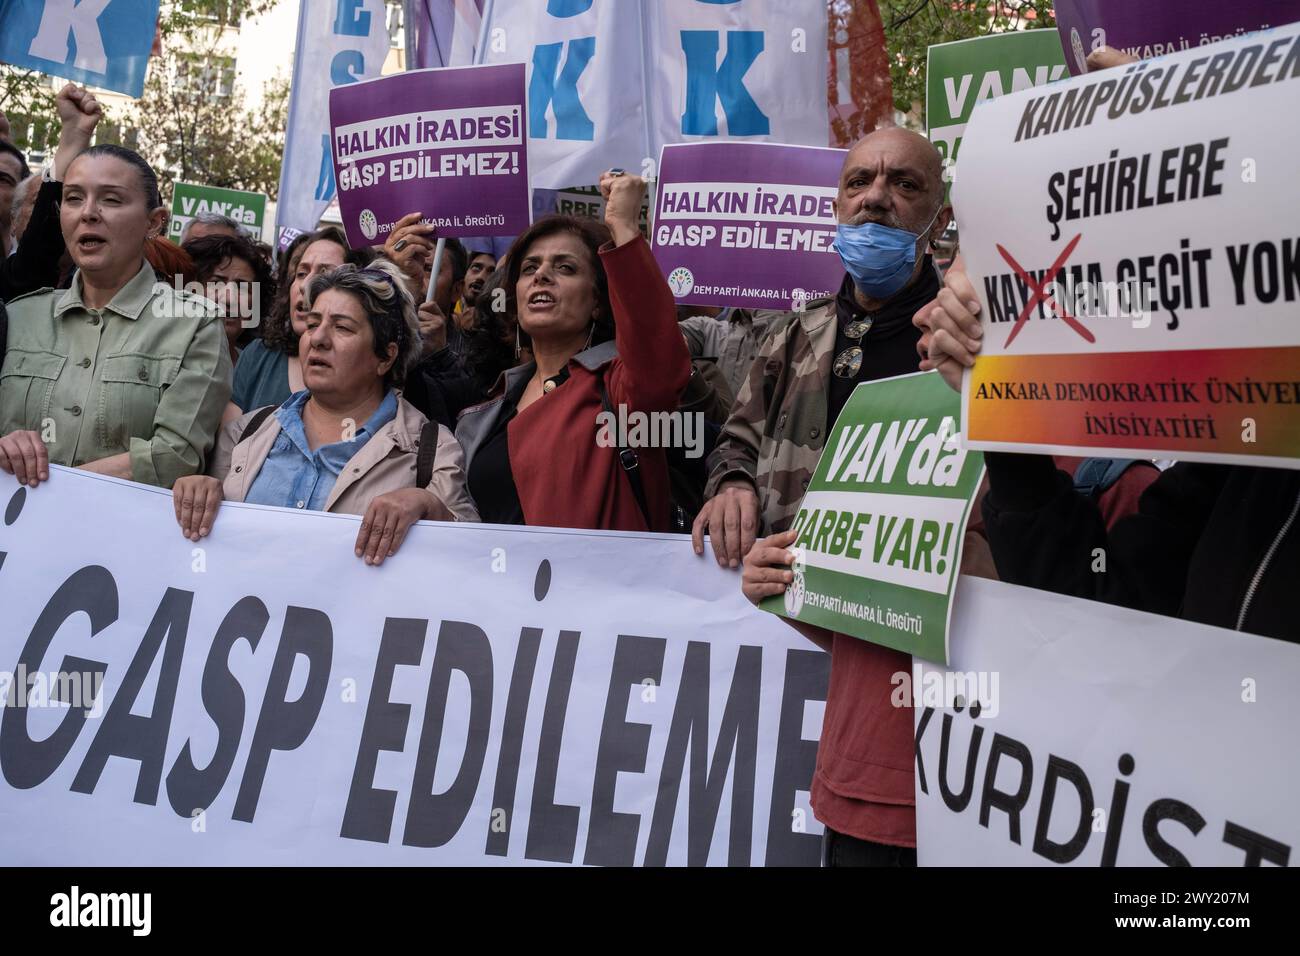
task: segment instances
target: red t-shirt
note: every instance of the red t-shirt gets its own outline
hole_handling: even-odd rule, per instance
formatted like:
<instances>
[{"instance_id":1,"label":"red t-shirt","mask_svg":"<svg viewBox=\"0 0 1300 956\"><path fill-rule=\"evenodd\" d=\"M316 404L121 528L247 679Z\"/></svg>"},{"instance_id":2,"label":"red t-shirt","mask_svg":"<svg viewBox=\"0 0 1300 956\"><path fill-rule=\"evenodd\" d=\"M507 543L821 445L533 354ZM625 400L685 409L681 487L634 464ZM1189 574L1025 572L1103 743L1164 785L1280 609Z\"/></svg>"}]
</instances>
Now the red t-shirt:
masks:
<instances>
[{"instance_id":1,"label":"red t-shirt","mask_svg":"<svg viewBox=\"0 0 1300 956\"><path fill-rule=\"evenodd\" d=\"M894 673L906 673L910 689L912 660L910 655L838 633L833 636L831 674L811 794L812 808L817 819L837 832L873 842L912 847L916 846L914 779L914 735L911 694L895 693ZM904 706L894 706L891 698L902 699Z\"/></svg>"},{"instance_id":2,"label":"red t-shirt","mask_svg":"<svg viewBox=\"0 0 1300 956\"><path fill-rule=\"evenodd\" d=\"M841 634L833 634L830 681L811 795L812 806L817 819L837 832L873 842L915 847L914 728L910 693L904 693L892 678L899 672L909 676L903 688L911 690L912 656ZM1117 482L1097 502L1108 527L1127 514L1135 513L1140 495L1160 473L1150 462L1140 462L1127 469ZM1071 474L1083 459L1056 458L1057 466ZM982 534L976 506L969 528ZM971 555L968 544L962 560L964 572ZM904 705L895 707L895 698Z\"/></svg>"}]
</instances>

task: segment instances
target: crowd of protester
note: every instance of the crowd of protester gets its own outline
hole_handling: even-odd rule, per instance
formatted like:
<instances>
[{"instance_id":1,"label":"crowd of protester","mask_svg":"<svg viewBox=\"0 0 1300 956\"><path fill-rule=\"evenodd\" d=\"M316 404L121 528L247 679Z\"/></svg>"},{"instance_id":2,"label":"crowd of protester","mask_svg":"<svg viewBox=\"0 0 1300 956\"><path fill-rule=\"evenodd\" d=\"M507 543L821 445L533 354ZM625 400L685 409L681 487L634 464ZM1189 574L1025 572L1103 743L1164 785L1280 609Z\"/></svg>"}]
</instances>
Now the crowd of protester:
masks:
<instances>
[{"instance_id":1,"label":"crowd of protester","mask_svg":"<svg viewBox=\"0 0 1300 956\"><path fill-rule=\"evenodd\" d=\"M298 237L277 254L222 216L199 215L172 244L156 177L144 159L121 146L90 145L100 110L92 95L69 85L56 98L63 130L52 163L35 172L12 144L0 143L0 468L35 487L55 462L171 489L181 533L196 541L212 532L223 500L363 516L354 553L372 565L396 552L414 521L441 520L692 534L694 552L736 571L748 599L781 594L792 579L793 520L838 412L858 383L934 368L955 388L981 347L977 297L958 257L944 273L935 261L952 219L939 154L924 136L896 127L870 132L848 152L838 185L836 246L847 269L837 295L793 312L677 308L637 223L646 183L618 169L601 176L604 221L555 215L538 219L500 259L448 239L439 258L436 233L417 210L399 221L382 247L354 250L332 225ZM1294 582L1300 579L1300 472L1252 467L1084 460L989 452L986 485L967 531L964 572L1289 640L1300 640ZM893 704L891 675L912 669L907 654L796 622L792 624L831 654L830 686L810 799L826 830L826 863L904 865L915 862L912 711ZM616 409L697 414L706 424L703 456L596 441L598 415ZM1109 555L1106 574L1091 570L1097 547ZM1104 49L1090 59L1100 69L1116 59Z\"/></svg>"}]
</instances>

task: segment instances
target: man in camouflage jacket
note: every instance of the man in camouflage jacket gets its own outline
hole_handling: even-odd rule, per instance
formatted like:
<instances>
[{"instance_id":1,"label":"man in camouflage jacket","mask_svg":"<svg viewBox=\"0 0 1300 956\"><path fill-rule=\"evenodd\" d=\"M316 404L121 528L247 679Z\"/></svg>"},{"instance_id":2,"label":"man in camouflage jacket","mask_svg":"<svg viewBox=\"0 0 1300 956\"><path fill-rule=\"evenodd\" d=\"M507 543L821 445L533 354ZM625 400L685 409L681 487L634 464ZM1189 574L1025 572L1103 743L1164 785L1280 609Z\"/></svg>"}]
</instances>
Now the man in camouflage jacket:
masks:
<instances>
[{"instance_id":1,"label":"man in camouflage jacket","mask_svg":"<svg viewBox=\"0 0 1300 956\"><path fill-rule=\"evenodd\" d=\"M709 463L708 498L693 528L695 551L703 555L703 532L709 532L718 564L737 567L760 535L788 530L817 464L832 417L857 382L917 371L921 332L912 319L939 291L939 280L926 250L942 232L949 219L939 154L925 138L902 129L884 129L868 135L850 150L841 173L835 208L838 221L848 228L872 221L916 235L916 266L903 288L883 300L872 300L848 277L836 297L808 302L803 310L774 317ZM844 635L792 621L791 624L830 653L830 679L810 797L815 816L824 824L823 859L829 865L914 865L916 857L912 710L892 702L893 676L911 673L910 655ZM750 556L766 555L759 592L774 594L785 587L772 557L793 542L768 537Z\"/></svg>"},{"instance_id":2,"label":"man in camouflage jacket","mask_svg":"<svg viewBox=\"0 0 1300 956\"><path fill-rule=\"evenodd\" d=\"M828 402L838 331L836 297L809 300L799 311L764 313L768 330L710 460L705 504L694 525L695 552L703 554L702 533L709 532L719 564L736 568L760 532L767 535L788 528L813 474L829 429ZM865 136L847 155L835 206L840 223L879 221L919 230L931 219L937 203L941 206L926 234L922 251L941 235L952 214L942 203L942 169L937 151L920 134L889 127ZM864 303L884 311L895 301L915 296L917 287L927 281L938 290L929 256L919 254L911 282L887 301ZM892 158L888 189L864 187L856 174L882 152ZM913 342L906 348L909 364L888 370L890 376L917 371L919 358L913 346L920 330L909 329ZM917 181L910 196L894 199L904 191L896 182L909 172ZM865 350L874 348L871 333L860 342Z\"/></svg>"},{"instance_id":3,"label":"man in camouflage jacket","mask_svg":"<svg viewBox=\"0 0 1300 956\"><path fill-rule=\"evenodd\" d=\"M827 390L836 338L835 298L811 300L804 311L776 313L710 460L706 499L712 498L726 481L748 481L758 493L762 528L769 532L785 530L794 518L821 454L828 426Z\"/></svg>"}]
</instances>

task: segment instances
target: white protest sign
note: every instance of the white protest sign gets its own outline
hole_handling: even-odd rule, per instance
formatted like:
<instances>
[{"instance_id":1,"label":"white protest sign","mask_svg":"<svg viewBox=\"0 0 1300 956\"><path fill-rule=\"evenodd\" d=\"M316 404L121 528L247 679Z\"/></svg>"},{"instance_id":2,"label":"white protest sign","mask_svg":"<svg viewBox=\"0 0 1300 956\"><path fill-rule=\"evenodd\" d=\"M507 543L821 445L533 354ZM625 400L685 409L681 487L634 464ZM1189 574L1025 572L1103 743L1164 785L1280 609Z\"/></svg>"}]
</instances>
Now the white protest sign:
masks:
<instances>
[{"instance_id":1,"label":"white protest sign","mask_svg":"<svg viewBox=\"0 0 1300 956\"><path fill-rule=\"evenodd\" d=\"M727 3L643 0L490 0L485 10L476 56L484 63L525 63L528 67L529 158L532 186L541 189L565 189L575 184L596 182L605 169L620 166L654 179L653 163L666 143L733 140L824 146L830 141L826 78L827 18L825 0L784 0L780 4L741 0Z\"/></svg>"},{"instance_id":2,"label":"white protest sign","mask_svg":"<svg viewBox=\"0 0 1300 956\"><path fill-rule=\"evenodd\" d=\"M1300 467L1300 325L1294 320L1300 304L1300 190L1295 189L1293 159L1300 147L1300 26L1294 25L992 99L974 109L962 146L962 174L953 190L965 261L979 296L985 331L981 356L963 384L964 414L972 447L1098 456L1149 457Z\"/></svg>"},{"instance_id":3,"label":"white protest sign","mask_svg":"<svg viewBox=\"0 0 1300 956\"><path fill-rule=\"evenodd\" d=\"M620 165L639 173L637 166L645 152L646 110L641 68L642 41L638 3L584 0L539 4L532 0L492 0L486 9L477 56L482 63L524 63L528 65L529 161L533 188L562 189L576 183L595 183L607 168Z\"/></svg>"},{"instance_id":4,"label":"white protest sign","mask_svg":"<svg viewBox=\"0 0 1300 956\"><path fill-rule=\"evenodd\" d=\"M1300 820L1293 810L1300 770L1294 735L1300 720L1300 645L1025 588L963 577L957 590L950 669L915 662L914 676L895 689L916 703L918 860L921 865L1043 865L1197 866L1285 865L1300 840Z\"/></svg>"},{"instance_id":5,"label":"white protest sign","mask_svg":"<svg viewBox=\"0 0 1300 956\"><path fill-rule=\"evenodd\" d=\"M201 545L180 536L169 492L54 466L50 482L29 490L0 474L0 597L7 625L0 635L5 688L32 692L0 717L0 855L9 864L79 865L649 863L816 865L821 835L807 802L830 659L791 629L743 600L736 576L693 554L686 537L421 523L381 568L367 567L352 555L358 517L226 503Z\"/></svg>"},{"instance_id":6,"label":"white protest sign","mask_svg":"<svg viewBox=\"0 0 1300 956\"><path fill-rule=\"evenodd\" d=\"M644 2L646 90L652 91L650 129L651 156L665 144L726 139L826 147L829 127L826 86L827 18L824 0L785 0L781 4L742 0L730 4Z\"/></svg>"}]
</instances>

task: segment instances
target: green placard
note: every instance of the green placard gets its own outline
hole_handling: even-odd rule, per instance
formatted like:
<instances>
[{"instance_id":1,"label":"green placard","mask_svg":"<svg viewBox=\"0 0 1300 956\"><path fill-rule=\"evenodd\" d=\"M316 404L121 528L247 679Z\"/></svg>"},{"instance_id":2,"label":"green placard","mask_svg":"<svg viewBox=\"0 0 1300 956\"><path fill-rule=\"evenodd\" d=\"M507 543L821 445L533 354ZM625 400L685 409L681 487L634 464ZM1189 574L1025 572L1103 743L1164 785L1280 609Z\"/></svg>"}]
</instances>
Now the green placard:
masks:
<instances>
[{"instance_id":1,"label":"green placard","mask_svg":"<svg viewBox=\"0 0 1300 956\"><path fill-rule=\"evenodd\" d=\"M1060 35L1055 29L1038 29L998 34L930 46L927 53L926 118L929 137L939 150L949 171L949 184L966 124L977 102L1068 77Z\"/></svg>"},{"instance_id":2,"label":"green placard","mask_svg":"<svg viewBox=\"0 0 1300 956\"><path fill-rule=\"evenodd\" d=\"M793 526L798 531L794 580L784 595L765 599L760 606L775 613L947 664L951 599L960 563L965 524L983 473L983 454L964 450L960 428L960 398L934 371L859 384L836 420Z\"/></svg>"},{"instance_id":3,"label":"green placard","mask_svg":"<svg viewBox=\"0 0 1300 956\"><path fill-rule=\"evenodd\" d=\"M173 242L179 243L186 224L198 214L204 212L218 213L234 219L256 240L262 239L267 200L265 194L179 182L173 184L171 215L167 234Z\"/></svg>"}]
</instances>

